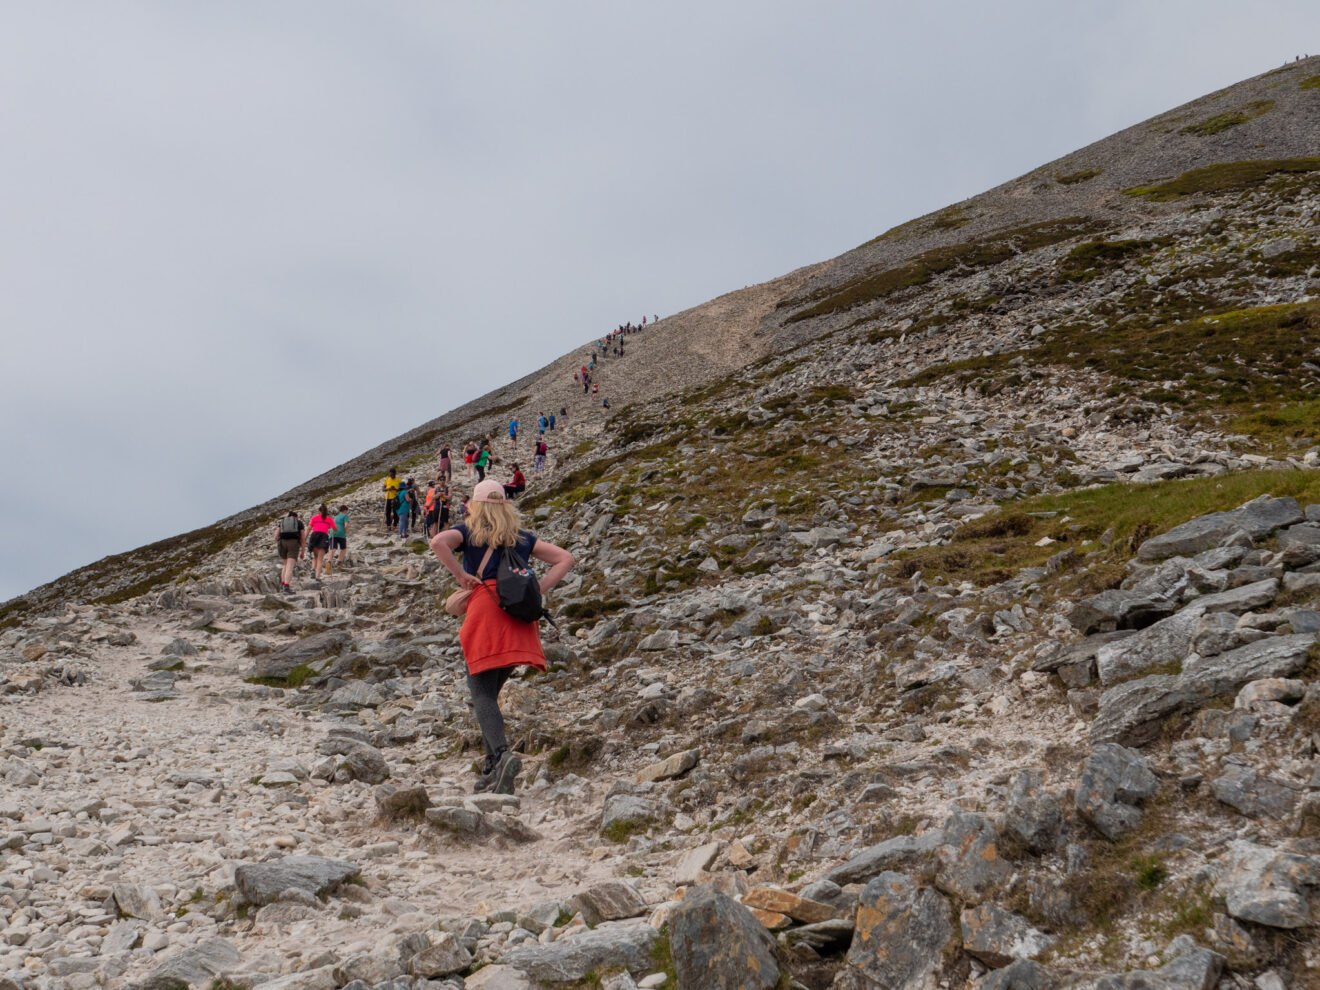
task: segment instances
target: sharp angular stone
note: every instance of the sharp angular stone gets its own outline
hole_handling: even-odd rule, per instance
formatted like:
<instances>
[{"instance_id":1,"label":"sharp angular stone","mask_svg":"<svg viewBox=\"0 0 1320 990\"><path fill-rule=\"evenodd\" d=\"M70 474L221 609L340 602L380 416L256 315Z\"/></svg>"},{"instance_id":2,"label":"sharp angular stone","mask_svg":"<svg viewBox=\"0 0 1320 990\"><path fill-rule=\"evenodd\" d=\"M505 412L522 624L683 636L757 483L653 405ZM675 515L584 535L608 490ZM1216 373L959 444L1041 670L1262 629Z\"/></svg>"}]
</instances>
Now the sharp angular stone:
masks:
<instances>
[{"instance_id":1,"label":"sharp angular stone","mask_svg":"<svg viewBox=\"0 0 1320 990\"><path fill-rule=\"evenodd\" d=\"M800 923L809 924L819 923L833 919L836 913L833 907L778 888L763 885L754 888L742 896L742 903L746 906L785 915Z\"/></svg>"},{"instance_id":2,"label":"sharp angular stone","mask_svg":"<svg viewBox=\"0 0 1320 990\"><path fill-rule=\"evenodd\" d=\"M1211 782L1211 787L1217 799L1251 817L1261 817L1284 818L1291 813L1298 800L1297 792L1267 776L1258 774L1254 769L1231 763L1221 776Z\"/></svg>"},{"instance_id":3,"label":"sharp angular stone","mask_svg":"<svg viewBox=\"0 0 1320 990\"><path fill-rule=\"evenodd\" d=\"M1177 602L1153 594L1117 589L1110 589L1078 602L1068 615L1068 621L1083 635L1133 629L1141 629L1172 614L1177 609Z\"/></svg>"},{"instance_id":4,"label":"sharp angular stone","mask_svg":"<svg viewBox=\"0 0 1320 990\"><path fill-rule=\"evenodd\" d=\"M1026 959L1017 959L1003 968L992 971L981 985L981 990L1048 990L1054 983L1048 971L1041 965Z\"/></svg>"},{"instance_id":5,"label":"sharp angular stone","mask_svg":"<svg viewBox=\"0 0 1320 990\"><path fill-rule=\"evenodd\" d=\"M151 888L144 885L114 884L113 895L117 909L123 917L145 920L155 920L163 917L164 913L160 898Z\"/></svg>"},{"instance_id":6,"label":"sharp angular stone","mask_svg":"<svg viewBox=\"0 0 1320 990\"><path fill-rule=\"evenodd\" d=\"M412 956L408 963L408 972L415 976L429 978L436 978L463 971L472 964L472 955L455 934L444 932L431 935L432 944Z\"/></svg>"},{"instance_id":7,"label":"sharp angular stone","mask_svg":"<svg viewBox=\"0 0 1320 990\"><path fill-rule=\"evenodd\" d=\"M680 990L769 990L778 984L780 975L773 938L746 908L709 885L692 889L670 916L670 943L674 968Z\"/></svg>"},{"instance_id":8,"label":"sharp angular stone","mask_svg":"<svg viewBox=\"0 0 1320 990\"><path fill-rule=\"evenodd\" d=\"M1142 814L1135 804L1154 795L1158 789L1158 781L1139 754L1113 743L1100 745L1086 760L1075 795L1075 805L1078 811L1107 838L1113 840L1135 827Z\"/></svg>"},{"instance_id":9,"label":"sharp angular stone","mask_svg":"<svg viewBox=\"0 0 1320 990\"><path fill-rule=\"evenodd\" d=\"M235 870L235 882L245 899L252 904L265 904L277 900L284 891L292 889L314 897L330 893L341 884L360 874L360 868L352 863L315 856L290 856L273 862L241 865Z\"/></svg>"},{"instance_id":10,"label":"sharp angular stone","mask_svg":"<svg viewBox=\"0 0 1320 990\"><path fill-rule=\"evenodd\" d=\"M318 743L318 751L330 755L339 756L338 769L344 769L354 780L361 780L370 784L378 784L384 782L390 775L388 764L380 750L367 743L359 741L347 736L333 735Z\"/></svg>"},{"instance_id":11,"label":"sharp angular stone","mask_svg":"<svg viewBox=\"0 0 1320 990\"><path fill-rule=\"evenodd\" d=\"M960 915L961 933L964 950L992 968L1002 968L1017 959L1033 958L1050 948L1055 942L1054 938L1035 929L1026 919L990 904L986 904L975 908L964 909Z\"/></svg>"},{"instance_id":12,"label":"sharp angular stone","mask_svg":"<svg viewBox=\"0 0 1320 990\"><path fill-rule=\"evenodd\" d=\"M1059 843L1063 822L1063 802L1060 796L1044 790L1042 771L1032 768L1018 770L1011 779L1009 803L1004 822L1006 831L1017 838L1032 852L1041 853L1053 850Z\"/></svg>"},{"instance_id":13,"label":"sharp angular stone","mask_svg":"<svg viewBox=\"0 0 1320 990\"><path fill-rule=\"evenodd\" d=\"M700 749L691 749L682 752L676 753L664 760L645 768L637 774L637 782L641 783L658 781L676 778L696 767L700 759Z\"/></svg>"},{"instance_id":14,"label":"sharp angular stone","mask_svg":"<svg viewBox=\"0 0 1320 990\"><path fill-rule=\"evenodd\" d=\"M1274 498L1264 495L1232 511L1212 513L1192 520L1144 542L1139 549L1138 556L1140 560L1154 560L1175 555L1192 555L1211 548L1223 545L1237 531L1241 530L1254 540L1261 539L1275 530L1302 521L1305 515L1296 500L1291 498Z\"/></svg>"},{"instance_id":15,"label":"sharp angular stone","mask_svg":"<svg viewBox=\"0 0 1320 990\"><path fill-rule=\"evenodd\" d=\"M718 855L721 847L720 842L710 842L690 850L682 856L675 870L675 883L681 886L685 886L698 883L702 872L710 867Z\"/></svg>"},{"instance_id":16,"label":"sharp angular stone","mask_svg":"<svg viewBox=\"0 0 1320 990\"><path fill-rule=\"evenodd\" d=\"M835 987L846 990L936 990L949 950L958 945L951 903L935 889L919 886L902 874L886 871L867 883L860 896L854 937L846 958L847 968L836 978Z\"/></svg>"},{"instance_id":17,"label":"sharp angular stone","mask_svg":"<svg viewBox=\"0 0 1320 990\"><path fill-rule=\"evenodd\" d=\"M989 893L1000 887L1012 873L1012 867L999 857L996 831L986 818L972 812L955 812L944 824L944 843L939 847L936 883L941 890L968 903L977 904Z\"/></svg>"},{"instance_id":18,"label":"sharp angular stone","mask_svg":"<svg viewBox=\"0 0 1320 990\"><path fill-rule=\"evenodd\" d=\"M1095 990L1213 990L1217 986L1226 961L1223 956L1201 947L1196 947L1185 952L1155 971L1134 971L1100 978L1094 984Z\"/></svg>"},{"instance_id":19,"label":"sharp angular stone","mask_svg":"<svg viewBox=\"0 0 1320 990\"><path fill-rule=\"evenodd\" d=\"M625 793L613 794L606 799L603 809L600 830L602 834L608 834L617 829L635 826L644 826L655 821L657 817L657 810L653 802L642 796Z\"/></svg>"},{"instance_id":20,"label":"sharp angular stone","mask_svg":"<svg viewBox=\"0 0 1320 990\"><path fill-rule=\"evenodd\" d=\"M638 917L646 912L647 904L632 884L619 879L595 885L575 895L569 902L569 910L581 914L587 925L594 928L604 921L612 921Z\"/></svg>"},{"instance_id":21,"label":"sharp angular stone","mask_svg":"<svg viewBox=\"0 0 1320 990\"><path fill-rule=\"evenodd\" d=\"M1277 928L1292 929L1312 925L1311 912L1305 895L1308 888L1320 887L1320 858L1283 852L1243 840L1236 840L1230 843L1221 861L1220 872L1214 888L1215 893L1225 898L1228 915L1237 919Z\"/></svg>"}]
</instances>

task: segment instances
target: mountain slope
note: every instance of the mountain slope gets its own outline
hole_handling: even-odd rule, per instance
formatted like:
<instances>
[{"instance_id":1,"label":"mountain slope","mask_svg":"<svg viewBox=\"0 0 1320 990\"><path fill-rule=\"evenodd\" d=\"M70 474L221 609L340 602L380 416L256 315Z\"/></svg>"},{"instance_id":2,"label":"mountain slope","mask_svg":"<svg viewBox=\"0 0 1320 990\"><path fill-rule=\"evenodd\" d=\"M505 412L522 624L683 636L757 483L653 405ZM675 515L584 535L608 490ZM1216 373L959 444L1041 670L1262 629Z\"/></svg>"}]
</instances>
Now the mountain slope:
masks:
<instances>
[{"instance_id":1,"label":"mountain slope","mask_svg":"<svg viewBox=\"0 0 1320 990\"><path fill-rule=\"evenodd\" d=\"M750 972L800 987L1315 986L1320 895L1320 471L1320 159L1320 59L1206 97L831 260L665 319L600 364L615 410L606 418L571 380L582 350L295 489L299 506L330 493L352 511L353 564L280 597L266 520L280 500L185 537L86 569L10 605L0 639L0 776L0 897L8 908L0 977L149 986L172 975L170 952L213 953L216 974L240 983L342 986L463 974L469 985L745 985ZM466 797L479 744L466 701L456 623L441 607L450 584L422 541L388 534L379 521L378 473L397 457L424 475L435 441L491 431L504 464L519 455L501 434L504 419L568 406L550 441L559 457L519 503L530 525L581 562L550 602L560 626L545 630L550 671L511 680L503 705L526 766L516 799ZM267 897L250 877L296 853L331 857L361 882ZM696 933L731 962L684 983L679 955ZM722 891L717 921L699 926L697 886Z\"/></svg>"}]
</instances>

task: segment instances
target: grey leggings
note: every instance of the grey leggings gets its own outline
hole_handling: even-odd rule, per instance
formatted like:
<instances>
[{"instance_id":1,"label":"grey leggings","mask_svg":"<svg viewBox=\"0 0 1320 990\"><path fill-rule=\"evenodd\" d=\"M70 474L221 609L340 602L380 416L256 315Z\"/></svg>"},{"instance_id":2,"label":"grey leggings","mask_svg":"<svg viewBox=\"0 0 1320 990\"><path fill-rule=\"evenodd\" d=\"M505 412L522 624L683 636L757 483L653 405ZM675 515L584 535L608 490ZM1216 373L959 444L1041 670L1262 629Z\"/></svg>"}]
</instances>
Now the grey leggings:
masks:
<instances>
[{"instance_id":1,"label":"grey leggings","mask_svg":"<svg viewBox=\"0 0 1320 990\"><path fill-rule=\"evenodd\" d=\"M515 667L503 667L468 675L467 681L477 720L482 733L486 754L492 760L500 751L508 748L503 717L498 704L498 694L514 671Z\"/></svg>"}]
</instances>

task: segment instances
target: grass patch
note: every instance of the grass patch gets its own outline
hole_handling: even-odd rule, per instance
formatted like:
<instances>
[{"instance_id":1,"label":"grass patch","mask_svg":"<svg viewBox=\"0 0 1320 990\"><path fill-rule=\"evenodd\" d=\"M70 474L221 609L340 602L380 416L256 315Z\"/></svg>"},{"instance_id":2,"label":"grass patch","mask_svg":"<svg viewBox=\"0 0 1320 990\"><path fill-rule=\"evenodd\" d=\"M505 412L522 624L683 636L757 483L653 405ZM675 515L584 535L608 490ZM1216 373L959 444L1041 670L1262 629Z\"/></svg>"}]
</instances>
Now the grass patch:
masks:
<instances>
[{"instance_id":1,"label":"grass patch","mask_svg":"<svg viewBox=\"0 0 1320 990\"><path fill-rule=\"evenodd\" d=\"M1259 185L1272 176L1279 174L1296 174L1320 171L1320 156L1289 159L1253 160L1218 164L1191 170L1170 181L1153 185L1134 187L1123 191L1128 195L1139 196L1155 201L1168 201L1197 193L1222 193L1249 189Z\"/></svg>"},{"instance_id":2,"label":"grass patch","mask_svg":"<svg viewBox=\"0 0 1320 990\"><path fill-rule=\"evenodd\" d=\"M982 518L960 528L948 546L926 547L894 555L898 577L921 573L928 580L939 575L951 581L971 580L980 586L1005 580L1024 567L1039 566L1060 550L1093 542L1110 527L1116 536L1107 549L1086 560L1086 575L1108 575L1108 580L1088 584L1086 594L1104 589L1094 583L1116 585L1124 575L1122 565L1146 539L1203 514L1232 509L1262 494L1295 497L1304 503L1320 500L1320 473L1289 471L1250 471L1219 476L1136 486L1118 484L1033 498L1019 503L1019 511L1007 516ZM1057 512L1054 518L1034 518L1029 512ZM1046 535L1056 541L1042 548L1034 544Z\"/></svg>"},{"instance_id":3,"label":"grass patch","mask_svg":"<svg viewBox=\"0 0 1320 990\"><path fill-rule=\"evenodd\" d=\"M1168 239L1156 240L1127 239L1115 241L1090 241L1075 247L1059 263L1059 271L1063 276L1072 280L1088 279L1121 266L1148 253L1154 248L1168 242Z\"/></svg>"},{"instance_id":4,"label":"grass patch","mask_svg":"<svg viewBox=\"0 0 1320 990\"><path fill-rule=\"evenodd\" d=\"M1275 101L1266 99L1254 101L1234 110L1218 114L1192 125L1182 128L1181 133L1199 136L1211 136L1248 122L1267 113L1275 107Z\"/></svg>"},{"instance_id":5,"label":"grass patch","mask_svg":"<svg viewBox=\"0 0 1320 990\"><path fill-rule=\"evenodd\" d=\"M293 668L286 678L264 677L253 677L245 679L246 683L271 687L295 689L301 686L316 673L310 666L302 664Z\"/></svg>"},{"instance_id":6,"label":"grass patch","mask_svg":"<svg viewBox=\"0 0 1320 990\"><path fill-rule=\"evenodd\" d=\"M1102 174L1104 170L1101 168L1094 168L1081 170L1072 173L1056 176L1056 182L1063 185L1076 185L1090 180Z\"/></svg>"},{"instance_id":7,"label":"grass patch","mask_svg":"<svg viewBox=\"0 0 1320 990\"><path fill-rule=\"evenodd\" d=\"M822 289L778 303L776 309L804 307L786 318L785 323L798 322L882 299L903 289L926 284L939 275L950 272L965 274L1001 263L1017 255L1095 231L1095 223L1081 217L1070 218L1028 225L964 243L925 251L901 267L863 275L835 287Z\"/></svg>"},{"instance_id":8,"label":"grass patch","mask_svg":"<svg viewBox=\"0 0 1320 990\"><path fill-rule=\"evenodd\" d=\"M1320 75L1313 75L1301 81L1298 88L1304 90L1320 90Z\"/></svg>"},{"instance_id":9,"label":"grass patch","mask_svg":"<svg viewBox=\"0 0 1320 990\"><path fill-rule=\"evenodd\" d=\"M641 820L616 820L600 830L600 835L609 841L618 844L626 842L632 835L644 833L654 826L655 822L649 818Z\"/></svg>"}]
</instances>

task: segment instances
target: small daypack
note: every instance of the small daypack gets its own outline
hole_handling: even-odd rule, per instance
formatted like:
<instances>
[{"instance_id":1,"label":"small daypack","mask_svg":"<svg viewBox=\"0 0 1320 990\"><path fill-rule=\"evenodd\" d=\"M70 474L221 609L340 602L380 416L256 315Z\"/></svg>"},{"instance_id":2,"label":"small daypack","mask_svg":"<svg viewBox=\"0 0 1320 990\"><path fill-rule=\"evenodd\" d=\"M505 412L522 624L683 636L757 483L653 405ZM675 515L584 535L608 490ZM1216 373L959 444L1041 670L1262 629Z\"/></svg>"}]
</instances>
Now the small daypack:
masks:
<instances>
[{"instance_id":1,"label":"small daypack","mask_svg":"<svg viewBox=\"0 0 1320 990\"><path fill-rule=\"evenodd\" d=\"M497 569L496 586L501 609L513 617L528 622L536 622L543 617L550 617L543 606L543 599L536 576L526 562L518 555L513 547L502 547Z\"/></svg>"},{"instance_id":2,"label":"small daypack","mask_svg":"<svg viewBox=\"0 0 1320 990\"><path fill-rule=\"evenodd\" d=\"M285 516L280 524L279 533L280 539L298 539L301 526L300 522L296 516L291 514Z\"/></svg>"}]
</instances>

